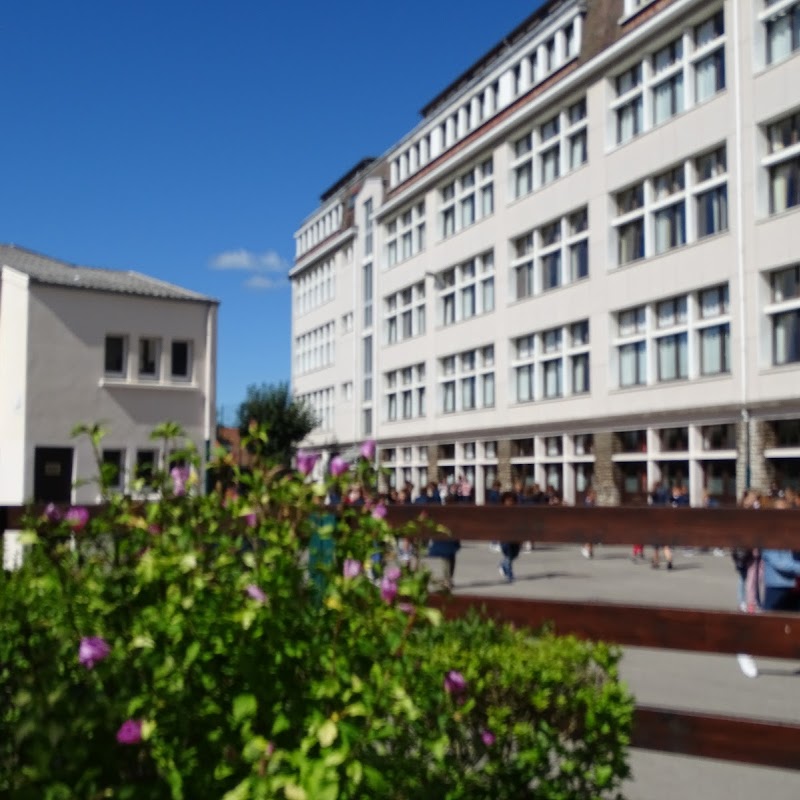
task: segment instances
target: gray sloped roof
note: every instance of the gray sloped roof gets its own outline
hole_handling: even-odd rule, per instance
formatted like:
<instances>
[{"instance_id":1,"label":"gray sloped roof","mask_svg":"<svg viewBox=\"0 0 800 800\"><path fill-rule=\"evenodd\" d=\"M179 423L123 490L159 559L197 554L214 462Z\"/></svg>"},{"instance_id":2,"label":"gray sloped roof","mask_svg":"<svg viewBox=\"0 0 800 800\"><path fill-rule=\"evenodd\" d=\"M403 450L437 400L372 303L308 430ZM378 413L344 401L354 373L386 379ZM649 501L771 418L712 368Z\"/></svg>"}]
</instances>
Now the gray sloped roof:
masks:
<instances>
[{"instance_id":1,"label":"gray sloped roof","mask_svg":"<svg viewBox=\"0 0 800 800\"><path fill-rule=\"evenodd\" d=\"M15 245L0 245L0 267L7 266L28 275L32 281L47 285L126 294L155 298L196 301L216 303L217 301L203 295L134 271L125 271L93 268L75 265L33 252Z\"/></svg>"}]
</instances>

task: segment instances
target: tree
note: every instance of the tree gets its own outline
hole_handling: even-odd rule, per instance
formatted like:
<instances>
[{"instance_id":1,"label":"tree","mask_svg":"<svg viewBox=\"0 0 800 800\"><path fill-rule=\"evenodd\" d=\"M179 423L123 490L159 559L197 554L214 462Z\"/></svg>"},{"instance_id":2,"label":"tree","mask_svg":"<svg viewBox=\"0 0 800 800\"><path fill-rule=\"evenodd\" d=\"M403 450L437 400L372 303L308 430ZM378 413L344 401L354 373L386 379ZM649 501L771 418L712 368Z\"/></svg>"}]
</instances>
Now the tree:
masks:
<instances>
[{"instance_id":1,"label":"tree","mask_svg":"<svg viewBox=\"0 0 800 800\"><path fill-rule=\"evenodd\" d=\"M247 387L245 400L239 405L237 417L240 434L244 436L249 432L250 427L253 422L267 427L267 441L251 441L251 449L258 451L260 457L286 465L290 463L296 445L306 437L316 426L317 420L313 411L308 405L292 396L288 383L264 384L259 386L254 384Z\"/></svg>"}]
</instances>

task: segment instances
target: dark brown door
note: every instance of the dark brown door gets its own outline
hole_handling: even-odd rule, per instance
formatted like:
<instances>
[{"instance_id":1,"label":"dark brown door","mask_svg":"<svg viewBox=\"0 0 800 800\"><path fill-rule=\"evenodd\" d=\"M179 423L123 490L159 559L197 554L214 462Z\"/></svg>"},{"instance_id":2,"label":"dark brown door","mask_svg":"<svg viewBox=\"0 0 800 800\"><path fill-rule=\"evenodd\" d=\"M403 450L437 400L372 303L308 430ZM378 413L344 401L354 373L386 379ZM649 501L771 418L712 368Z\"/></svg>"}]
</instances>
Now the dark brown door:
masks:
<instances>
[{"instance_id":1,"label":"dark brown door","mask_svg":"<svg viewBox=\"0 0 800 800\"><path fill-rule=\"evenodd\" d=\"M69 503L71 499L72 484L73 448L43 447L37 447L35 451L34 468L34 501L38 503Z\"/></svg>"}]
</instances>

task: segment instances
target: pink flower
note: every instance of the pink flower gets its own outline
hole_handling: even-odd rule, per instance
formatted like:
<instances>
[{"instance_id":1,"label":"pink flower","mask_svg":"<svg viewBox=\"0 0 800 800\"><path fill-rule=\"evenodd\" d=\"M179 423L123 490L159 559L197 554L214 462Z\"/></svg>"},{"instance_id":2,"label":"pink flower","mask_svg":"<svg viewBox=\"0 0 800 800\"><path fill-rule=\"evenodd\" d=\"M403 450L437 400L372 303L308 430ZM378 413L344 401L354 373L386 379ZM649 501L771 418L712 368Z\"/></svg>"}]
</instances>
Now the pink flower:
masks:
<instances>
[{"instance_id":1,"label":"pink flower","mask_svg":"<svg viewBox=\"0 0 800 800\"><path fill-rule=\"evenodd\" d=\"M190 476L189 468L184 466L176 466L171 469L170 474L173 485L173 493L177 496L181 496L185 494L186 490L186 484Z\"/></svg>"},{"instance_id":2,"label":"pink flower","mask_svg":"<svg viewBox=\"0 0 800 800\"><path fill-rule=\"evenodd\" d=\"M330 461L329 467L330 473L335 477L339 477L348 472L349 466L345 460L340 456L336 456Z\"/></svg>"},{"instance_id":3,"label":"pink flower","mask_svg":"<svg viewBox=\"0 0 800 800\"><path fill-rule=\"evenodd\" d=\"M379 503L372 509L371 516L376 519L384 519L387 514L387 508L383 503Z\"/></svg>"},{"instance_id":4,"label":"pink flower","mask_svg":"<svg viewBox=\"0 0 800 800\"><path fill-rule=\"evenodd\" d=\"M117 742L121 744L136 744L142 742L142 721L130 719L124 722L119 729L116 735Z\"/></svg>"},{"instance_id":5,"label":"pink flower","mask_svg":"<svg viewBox=\"0 0 800 800\"><path fill-rule=\"evenodd\" d=\"M444 681L444 687L445 691L452 695L458 695L466 691L467 684L466 680L460 672L453 670L446 673Z\"/></svg>"},{"instance_id":6,"label":"pink flower","mask_svg":"<svg viewBox=\"0 0 800 800\"><path fill-rule=\"evenodd\" d=\"M62 514L60 510L56 505L52 503L48 503L44 510L44 515L47 520L52 523L60 522L62 518Z\"/></svg>"},{"instance_id":7,"label":"pink flower","mask_svg":"<svg viewBox=\"0 0 800 800\"><path fill-rule=\"evenodd\" d=\"M105 659L110 653L111 648L105 640L101 637L83 637L80 641L78 659L80 664L88 669L92 669L95 664Z\"/></svg>"},{"instance_id":8,"label":"pink flower","mask_svg":"<svg viewBox=\"0 0 800 800\"><path fill-rule=\"evenodd\" d=\"M376 450L376 444L375 440L369 439L362 443L360 450L360 455L368 461L372 461L374 459Z\"/></svg>"},{"instance_id":9,"label":"pink flower","mask_svg":"<svg viewBox=\"0 0 800 800\"><path fill-rule=\"evenodd\" d=\"M257 523L257 517L254 511L244 515L244 520L248 527L255 527Z\"/></svg>"},{"instance_id":10,"label":"pink flower","mask_svg":"<svg viewBox=\"0 0 800 800\"><path fill-rule=\"evenodd\" d=\"M397 604L397 607L399 610L407 614L413 614L415 610L414 605L410 603L405 602Z\"/></svg>"},{"instance_id":11,"label":"pink flower","mask_svg":"<svg viewBox=\"0 0 800 800\"><path fill-rule=\"evenodd\" d=\"M246 592L249 597L261 603L265 603L267 600L267 596L260 587L254 584L251 584L246 587Z\"/></svg>"},{"instance_id":12,"label":"pink flower","mask_svg":"<svg viewBox=\"0 0 800 800\"><path fill-rule=\"evenodd\" d=\"M303 451L298 451L296 459L297 469L300 473L306 476L312 472L319 456Z\"/></svg>"},{"instance_id":13,"label":"pink flower","mask_svg":"<svg viewBox=\"0 0 800 800\"><path fill-rule=\"evenodd\" d=\"M343 576L348 579L356 578L362 571L362 563L355 559L345 559L343 567Z\"/></svg>"},{"instance_id":14,"label":"pink flower","mask_svg":"<svg viewBox=\"0 0 800 800\"><path fill-rule=\"evenodd\" d=\"M161 534L162 530L160 526L156 524L150 524L148 527L148 532L152 535L157 535Z\"/></svg>"},{"instance_id":15,"label":"pink flower","mask_svg":"<svg viewBox=\"0 0 800 800\"><path fill-rule=\"evenodd\" d=\"M393 582L396 582L401 576L401 569L395 565L387 567L384 573L384 577Z\"/></svg>"},{"instance_id":16,"label":"pink flower","mask_svg":"<svg viewBox=\"0 0 800 800\"><path fill-rule=\"evenodd\" d=\"M89 520L89 511L84 507L71 507L66 513L64 519L71 528L77 532L83 530L86 526Z\"/></svg>"},{"instance_id":17,"label":"pink flower","mask_svg":"<svg viewBox=\"0 0 800 800\"><path fill-rule=\"evenodd\" d=\"M381 582L380 589L382 599L388 603L392 603L397 595L398 589L396 582L384 577Z\"/></svg>"},{"instance_id":18,"label":"pink flower","mask_svg":"<svg viewBox=\"0 0 800 800\"><path fill-rule=\"evenodd\" d=\"M481 739L486 747L491 747L495 743L496 739L495 735L491 731L487 730L483 730L481 733Z\"/></svg>"}]
</instances>

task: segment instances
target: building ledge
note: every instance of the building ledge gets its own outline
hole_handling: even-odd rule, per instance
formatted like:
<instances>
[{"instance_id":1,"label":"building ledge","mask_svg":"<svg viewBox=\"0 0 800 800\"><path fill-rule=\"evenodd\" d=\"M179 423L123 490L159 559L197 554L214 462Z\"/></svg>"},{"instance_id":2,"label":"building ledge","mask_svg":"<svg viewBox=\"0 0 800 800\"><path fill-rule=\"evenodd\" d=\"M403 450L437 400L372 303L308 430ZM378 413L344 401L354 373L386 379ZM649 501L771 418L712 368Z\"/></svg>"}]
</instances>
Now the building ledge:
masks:
<instances>
[{"instance_id":1,"label":"building ledge","mask_svg":"<svg viewBox=\"0 0 800 800\"><path fill-rule=\"evenodd\" d=\"M103 388L112 389L129 389L191 391L200 391L201 387L197 384L193 382L175 382L167 383L155 381L138 381L116 378L106 377L102 377L99 381L98 385Z\"/></svg>"}]
</instances>

